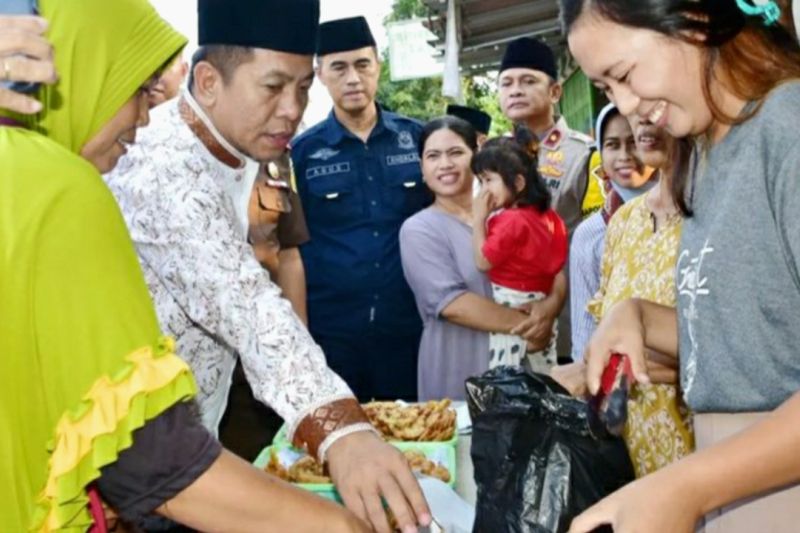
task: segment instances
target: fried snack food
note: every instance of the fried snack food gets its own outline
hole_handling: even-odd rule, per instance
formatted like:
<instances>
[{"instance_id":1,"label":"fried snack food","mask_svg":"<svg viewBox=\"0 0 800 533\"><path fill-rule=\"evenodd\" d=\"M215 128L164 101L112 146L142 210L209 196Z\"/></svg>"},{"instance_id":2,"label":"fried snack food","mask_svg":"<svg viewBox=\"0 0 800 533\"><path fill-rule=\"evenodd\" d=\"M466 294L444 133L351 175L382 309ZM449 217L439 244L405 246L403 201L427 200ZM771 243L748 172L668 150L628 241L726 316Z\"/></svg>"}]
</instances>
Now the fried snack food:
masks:
<instances>
[{"instance_id":1,"label":"fried snack food","mask_svg":"<svg viewBox=\"0 0 800 533\"><path fill-rule=\"evenodd\" d=\"M269 473L276 476L285 481L296 483L331 484L331 479L325 473L322 466L313 458L309 456L303 456L287 469L280 462L275 451L271 449L269 461L264 469ZM420 450L406 450L402 452L407 460L412 471L436 478L446 483L450 481L451 477L448 469L430 460Z\"/></svg>"},{"instance_id":2,"label":"fried snack food","mask_svg":"<svg viewBox=\"0 0 800 533\"><path fill-rule=\"evenodd\" d=\"M290 481L288 470L281 464L274 449L270 450L270 457L268 463L263 469L268 473L273 475L285 481Z\"/></svg>"},{"instance_id":3,"label":"fried snack food","mask_svg":"<svg viewBox=\"0 0 800 533\"><path fill-rule=\"evenodd\" d=\"M324 474L323 468L312 456L304 456L297 461L293 465L289 467L288 472L289 478L295 482L300 483L309 483L314 484L331 483L330 477Z\"/></svg>"},{"instance_id":4,"label":"fried snack food","mask_svg":"<svg viewBox=\"0 0 800 533\"><path fill-rule=\"evenodd\" d=\"M387 440L412 441L447 441L453 438L456 427L456 413L451 407L451 401L447 399L437 401L433 400L423 403L403 405L387 401L378 401L365 404L363 408L370 421L381 433Z\"/></svg>"},{"instance_id":5,"label":"fried snack food","mask_svg":"<svg viewBox=\"0 0 800 533\"><path fill-rule=\"evenodd\" d=\"M430 460L421 452L417 450L407 450L403 452L409 464L409 466L413 472L436 478L446 483L450 482L450 472L444 467Z\"/></svg>"},{"instance_id":6,"label":"fried snack food","mask_svg":"<svg viewBox=\"0 0 800 533\"><path fill-rule=\"evenodd\" d=\"M265 468L265 471L276 476L285 481L296 483L327 484L331 483L331 479L324 473L323 468L315 459L310 456L304 456L299 459L287 469L280 462L274 449L270 451L270 459Z\"/></svg>"}]
</instances>

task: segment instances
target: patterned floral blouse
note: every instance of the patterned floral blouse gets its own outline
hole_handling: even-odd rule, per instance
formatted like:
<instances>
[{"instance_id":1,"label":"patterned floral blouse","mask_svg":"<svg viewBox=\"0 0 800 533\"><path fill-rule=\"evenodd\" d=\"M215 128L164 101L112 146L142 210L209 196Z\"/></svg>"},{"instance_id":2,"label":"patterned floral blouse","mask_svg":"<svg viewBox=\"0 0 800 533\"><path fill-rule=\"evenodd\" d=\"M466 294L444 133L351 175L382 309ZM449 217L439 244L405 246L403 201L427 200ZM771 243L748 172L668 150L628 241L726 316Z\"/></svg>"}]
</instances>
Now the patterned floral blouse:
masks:
<instances>
[{"instance_id":1,"label":"patterned floral blouse","mask_svg":"<svg viewBox=\"0 0 800 533\"><path fill-rule=\"evenodd\" d=\"M246 237L248 225L247 208L259 165L227 144L188 93L153 110L151 126L140 130L135 144L113 172L104 177L120 205L136 248L163 330L176 338L179 353L192 367L199 389L197 396L204 425L215 433L226 406L235 362L239 356L256 399L272 407L289 423L289 436L321 457L335 440L355 431L372 429L344 381L327 367L322 351L257 260Z\"/></svg>"},{"instance_id":2,"label":"patterned floral blouse","mask_svg":"<svg viewBox=\"0 0 800 533\"><path fill-rule=\"evenodd\" d=\"M623 205L609 223L602 264L600 288L594 299L588 304L589 312L599 320L618 302L631 298L641 298L660 304L674 307L676 303L675 270L681 231L681 216L671 216L663 226L654 233L651 212L643 195ZM690 416L675 385L636 385L630 396L628 407L628 420L623 434L638 478L673 462L693 451L694 443Z\"/></svg>"}]
</instances>

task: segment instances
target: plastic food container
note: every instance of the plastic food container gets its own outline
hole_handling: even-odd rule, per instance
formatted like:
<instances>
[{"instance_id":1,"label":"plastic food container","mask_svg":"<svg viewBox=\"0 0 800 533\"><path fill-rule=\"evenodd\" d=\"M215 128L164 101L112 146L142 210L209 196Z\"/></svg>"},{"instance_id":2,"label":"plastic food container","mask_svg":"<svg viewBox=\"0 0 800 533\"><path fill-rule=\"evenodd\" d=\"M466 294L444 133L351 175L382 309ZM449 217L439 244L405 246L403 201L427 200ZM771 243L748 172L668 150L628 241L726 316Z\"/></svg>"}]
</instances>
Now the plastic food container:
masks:
<instances>
[{"instance_id":1,"label":"plastic food container","mask_svg":"<svg viewBox=\"0 0 800 533\"><path fill-rule=\"evenodd\" d=\"M455 448L458 442L459 430L459 423L457 419L455 429L452 438L446 441L404 441L390 440L389 442L393 444L406 443L416 444L425 443L445 444ZM292 445L287 436L288 426L283 424L273 439L273 445L288 446ZM456 412L458 417L458 411L452 404L449 408ZM406 405L406 403L398 400L397 404Z\"/></svg>"},{"instance_id":2,"label":"plastic food container","mask_svg":"<svg viewBox=\"0 0 800 533\"><path fill-rule=\"evenodd\" d=\"M417 450L423 453L427 459L444 467L450 472L450 480L447 484L454 488L456 480L456 458L454 448L446 443L406 442L393 442L392 445L402 451L409 450ZM274 444L265 448L254 461L255 466L263 470L269 462L271 453L274 449L280 462L286 469L306 454L287 444ZM341 499L333 484L329 483L322 484L302 483L294 483L299 487L313 492L322 497L341 503Z\"/></svg>"}]
</instances>

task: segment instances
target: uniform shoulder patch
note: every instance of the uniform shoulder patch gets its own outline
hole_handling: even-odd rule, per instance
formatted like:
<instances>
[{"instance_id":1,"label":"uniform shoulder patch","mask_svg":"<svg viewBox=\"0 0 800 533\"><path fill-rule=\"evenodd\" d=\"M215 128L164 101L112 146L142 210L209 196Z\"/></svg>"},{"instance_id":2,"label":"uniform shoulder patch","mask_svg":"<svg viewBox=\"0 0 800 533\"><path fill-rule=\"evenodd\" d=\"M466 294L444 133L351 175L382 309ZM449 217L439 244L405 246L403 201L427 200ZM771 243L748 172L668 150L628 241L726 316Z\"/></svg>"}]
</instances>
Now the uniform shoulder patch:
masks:
<instances>
[{"instance_id":1,"label":"uniform shoulder patch","mask_svg":"<svg viewBox=\"0 0 800 533\"><path fill-rule=\"evenodd\" d=\"M400 149L411 150L415 148L415 144L411 132L407 131L400 131L398 135L398 145Z\"/></svg>"},{"instance_id":2,"label":"uniform shoulder patch","mask_svg":"<svg viewBox=\"0 0 800 533\"><path fill-rule=\"evenodd\" d=\"M576 140L580 142L589 146L594 146L595 142L592 137L579 131L569 130L568 133L568 137L571 139Z\"/></svg>"}]
</instances>

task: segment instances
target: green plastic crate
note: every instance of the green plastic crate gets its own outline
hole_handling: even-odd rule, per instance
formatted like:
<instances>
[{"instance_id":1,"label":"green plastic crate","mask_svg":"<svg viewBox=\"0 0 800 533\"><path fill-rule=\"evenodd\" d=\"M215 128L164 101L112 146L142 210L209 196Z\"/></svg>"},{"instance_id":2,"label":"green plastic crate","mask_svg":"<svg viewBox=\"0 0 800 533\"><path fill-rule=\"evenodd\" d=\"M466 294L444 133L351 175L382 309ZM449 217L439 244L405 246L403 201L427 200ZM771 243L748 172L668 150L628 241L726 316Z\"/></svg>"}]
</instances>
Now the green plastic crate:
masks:
<instances>
[{"instance_id":1,"label":"green plastic crate","mask_svg":"<svg viewBox=\"0 0 800 533\"><path fill-rule=\"evenodd\" d=\"M454 447L446 443L408 442L390 443L402 451L411 449L423 452L427 458L447 468L451 477L449 485L455 487L457 474L456 469L456 456ZM306 454L287 444L274 444L265 448L254 461L255 466L262 469L268 464L271 451L275 449L280 459L287 458L289 465ZM317 484L297 483L296 486L312 492L324 498L341 503L343 502L333 484Z\"/></svg>"}]
</instances>

